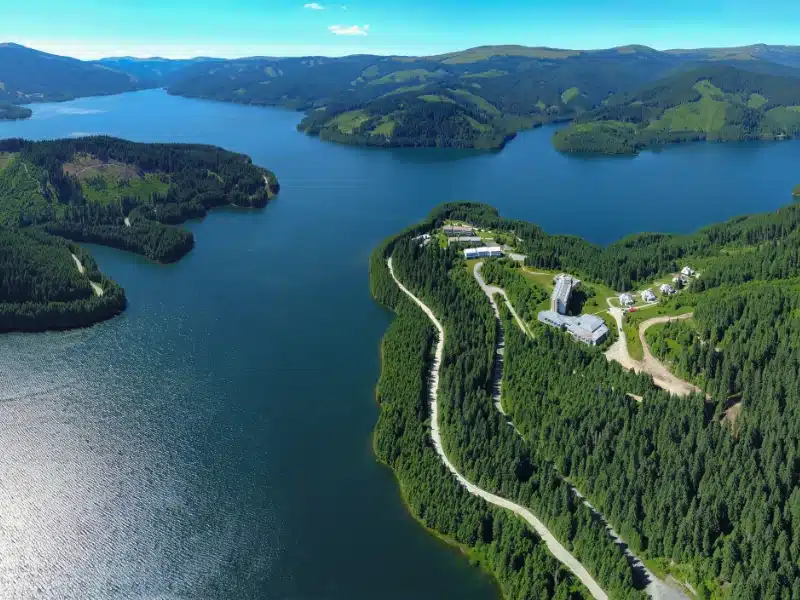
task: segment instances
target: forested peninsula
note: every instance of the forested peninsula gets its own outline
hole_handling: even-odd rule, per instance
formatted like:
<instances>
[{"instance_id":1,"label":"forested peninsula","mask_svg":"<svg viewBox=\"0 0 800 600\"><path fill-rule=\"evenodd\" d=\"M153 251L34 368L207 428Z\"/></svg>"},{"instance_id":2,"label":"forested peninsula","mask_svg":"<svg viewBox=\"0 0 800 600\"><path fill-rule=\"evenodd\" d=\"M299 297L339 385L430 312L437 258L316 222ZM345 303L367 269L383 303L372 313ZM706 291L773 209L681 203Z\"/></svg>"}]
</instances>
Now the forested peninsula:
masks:
<instances>
[{"instance_id":1,"label":"forested peninsula","mask_svg":"<svg viewBox=\"0 0 800 600\"><path fill-rule=\"evenodd\" d=\"M398 279L433 309L446 331L439 392L439 428L449 459L475 484L532 509L613 598L642 597L641 583L607 532L568 488L575 484L653 572L693 589L697 598L731 599L800 598L800 477L796 466L800 435L798 366L800 361L798 294L800 287L800 206L793 204L773 213L741 217L686 235L639 234L602 248L572 236L549 235L531 223L504 219L486 205L461 203L440 206L428 219L385 241L372 256L370 273L372 296L398 314L382 343L383 368L377 390L380 413L373 440L378 457L393 469L411 511L424 525L464 547L496 577L506 598L564 598L566 574L550 561L541 541L510 513L499 512L466 492L438 459L431 445L426 381L436 335L426 315L404 297L386 269L389 256ZM513 429L492 402L493 356L499 333L490 304L472 274L472 264L436 231L454 221L519 240L516 250L525 255L524 264L499 258L485 276L506 288L515 306L547 298L539 272L575 274L594 290L606 289L610 307L619 293L671 275L690 262L698 270L681 292L653 304L654 314L690 314L690 318L647 330L653 352L702 391L681 398L658 388L648 375L629 372L594 348L522 314L532 335L526 335L504 311L505 349L502 402Z\"/></svg>"},{"instance_id":2,"label":"forested peninsula","mask_svg":"<svg viewBox=\"0 0 800 600\"><path fill-rule=\"evenodd\" d=\"M0 140L0 261L3 281L0 290L0 331L35 331L86 326L120 313L126 306L124 290L99 272L94 259L75 242L95 243L130 251L159 262L174 262L194 248L193 233L176 226L191 218L201 218L214 206L264 207L280 189L275 174L254 165L249 157L210 146L174 144L140 144L104 136L41 142L12 139Z\"/></svg>"},{"instance_id":3,"label":"forested peninsula","mask_svg":"<svg viewBox=\"0 0 800 600\"><path fill-rule=\"evenodd\" d=\"M0 103L0 120L20 120L30 118L32 114L31 110L27 108L9 104Z\"/></svg>"}]
</instances>

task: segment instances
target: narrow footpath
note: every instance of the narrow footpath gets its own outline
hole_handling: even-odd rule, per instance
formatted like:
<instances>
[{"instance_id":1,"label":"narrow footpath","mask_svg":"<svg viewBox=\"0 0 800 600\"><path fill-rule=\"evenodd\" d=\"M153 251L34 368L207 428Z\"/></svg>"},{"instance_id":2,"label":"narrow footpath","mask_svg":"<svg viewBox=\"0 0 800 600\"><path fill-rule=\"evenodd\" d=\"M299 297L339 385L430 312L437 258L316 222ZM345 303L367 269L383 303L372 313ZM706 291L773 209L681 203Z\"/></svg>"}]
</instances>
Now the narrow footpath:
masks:
<instances>
[{"instance_id":1,"label":"narrow footpath","mask_svg":"<svg viewBox=\"0 0 800 600\"><path fill-rule=\"evenodd\" d=\"M515 503L480 488L470 482L458 471L448 458L443 448L438 423L438 396L439 378L444 347L445 335L443 327L430 308L406 288L397 278L394 272L391 258L388 259L388 267L391 275L398 287L416 304L422 309L437 329L438 337L430 379L431 433L435 449L441 460L458 481L463 486L472 494L481 498L490 503L513 512L529 523L544 542L554 557L571 570L596 600L608 600L607 595L578 560L562 546L539 519L529 510Z\"/></svg>"},{"instance_id":2,"label":"narrow footpath","mask_svg":"<svg viewBox=\"0 0 800 600\"><path fill-rule=\"evenodd\" d=\"M645 565L642 560L631 551L628 545L615 530L602 513L598 511L574 485L559 474L561 478L570 488L573 494L583 502L604 525L610 538L622 548L635 576L645 587L646 593L655 600L688 600L687 596L656 577ZM501 393L505 350L504 337L504 330L497 303L494 298L494 294L502 294L518 325L523 332L532 337L531 333L516 313L505 291L501 288L495 286L487 285L480 272L483 262L478 262L473 269L474 277L490 301L497 320L498 330L498 343L496 349L495 368L493 374L493 400L499 412L505 416L508 424L513 427L520 436L524 438L521 432L515 427L502 406L502 397ZM496 360L499 353L500 361Z\"/></svg>"}]
</instances>

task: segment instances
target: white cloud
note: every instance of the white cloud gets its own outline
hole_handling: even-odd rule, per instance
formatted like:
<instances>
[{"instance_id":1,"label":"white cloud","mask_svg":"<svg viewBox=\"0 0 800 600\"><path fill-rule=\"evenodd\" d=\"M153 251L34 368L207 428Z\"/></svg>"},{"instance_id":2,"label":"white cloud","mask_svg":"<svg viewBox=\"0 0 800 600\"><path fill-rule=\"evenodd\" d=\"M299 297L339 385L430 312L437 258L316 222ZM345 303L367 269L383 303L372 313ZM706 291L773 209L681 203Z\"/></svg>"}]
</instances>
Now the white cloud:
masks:
<instances>
[{"instance_id":1,"label":"white cloud","mask_svg":"<svg viewBox=\"0 0 800 600\"><path fill-rule=\"evenodd\" d=\"M333 25L328 28L330 32L335 35L352 36L368 36L370 25L359 26L357 25L346 26L340 25Z\"/></svg>"},{"instance_id":2,"label":"white cloud","mask_svg":"<svg viewBox=\"0 0 800 600\"><path fill-rule=\"evenodd\" d=\"M318 11L325 10L324 6L316 2L314 2L310 3L304 4L304 8L313 10Z\"/></svg>"}]
</instances>

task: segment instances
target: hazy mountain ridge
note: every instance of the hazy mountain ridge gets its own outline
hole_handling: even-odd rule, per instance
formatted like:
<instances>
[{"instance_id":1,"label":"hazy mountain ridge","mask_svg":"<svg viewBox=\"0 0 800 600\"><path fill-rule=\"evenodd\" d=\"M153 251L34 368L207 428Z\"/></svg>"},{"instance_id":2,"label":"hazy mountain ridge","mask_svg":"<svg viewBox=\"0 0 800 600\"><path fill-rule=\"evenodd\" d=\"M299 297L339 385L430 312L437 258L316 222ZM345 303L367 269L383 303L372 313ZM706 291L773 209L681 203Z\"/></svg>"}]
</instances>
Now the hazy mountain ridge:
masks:
<instances>
[{"instance_id":1,"label":"hazy mountain ridge","mask_svg":"<svg viewBox=\"0 0 800 600\"><path fill-rule=\"evenodd\" d=\"M0 44L0 103L23 104L37 102L70 100L78 97L114 94L142 89L148 86L132 75L101 65L82 61L72 58L45 53L15 44Z\"/></svg>"}]
</instances>

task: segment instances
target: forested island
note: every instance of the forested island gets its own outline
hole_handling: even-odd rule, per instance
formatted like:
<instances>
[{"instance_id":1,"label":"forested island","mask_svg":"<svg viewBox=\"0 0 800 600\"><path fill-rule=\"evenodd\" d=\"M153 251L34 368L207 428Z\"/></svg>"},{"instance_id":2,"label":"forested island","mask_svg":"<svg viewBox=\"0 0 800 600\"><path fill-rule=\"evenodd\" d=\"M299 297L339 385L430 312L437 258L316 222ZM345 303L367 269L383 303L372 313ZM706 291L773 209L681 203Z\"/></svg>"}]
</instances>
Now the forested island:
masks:
<instances>
[{"instance_id":1,"label":"forested island","mask_svg":"<svg viewBox=\"0 0 800 600\"><path fill-rule=\"evenodd\" d=\"M725 64L714 64L679 73L657 81L637 91L615 94L604 100L603 106L579 115L573 124L555 134L553 140L555 147L564 152L611 154L632 154L646 148L677 142L703 140L715 141L774 140L791 138L800 134L800 72L780 70L782 74L753 71Z\"/></svg>"},{"instance_id":2,"label":"forested island","mask_svg":"<svg viewBox=\"0 0 800 600\"><path fill-rule=\"evenodd\" d=\"M383 368L377 391L380 413L374 436L376 454L394 470L412 514L430 529L463 546L496 577L506 598L562 597L565 575L557 564L547 574L531 572L529 566L547 567L541 542L509 513L500 513L462 489L431 448L427 381L436 335L428 317L402 294L385 264L391 256L396 277L435 311L446 332L439 388L439 429L450 460L474 483L532 509L587 568L611 598L642 597L642 591L616 544L569 490L567 482L575 484L654 572L692 587L698 598L731 599L800 598L800 479L797 470L800 344L796 344L800 282L800 206L791 205L772 213L735 218L688 235L639 234L602 248L572 236L549 235L531 223L504 219L487 205L462 203L440 206L424 221L385 241L372 255L370 276L373 296L398 314L382 343ZM512 303L523 304L525 297L510 287L514 277L536 289L536 271L566 271L619 292L680 270L689 261L702 271L679 295L662 300L661 311L692 317L648 330L653 352L702 391L677 398L657 387L649 376L627 371L596 348L582 345L556 329L528 321L532 335L525 335L504 310L505 350L502 402L513 429L492 402L493 355L498 333L490 305L458 248L420 241L448 221L467 222L478 228L510 233L526 256L524 266L502 259L484 275L508 289ZM510 269L517 275L501 281L494 273Z\"/></svg>"},{"instance_id":3,"label":"forested island","mask_svg":"<svg viewBox=\"0 0 800 600\"><path fill-rule=\"evenodd\" d=\"M0 331L60 329L85 326L115 315L125 308L125 293L117 284L100 273L94 260L74 242L98 243L129 251L159 262L177 261L195 246L192 232L175 226L191 218L201 218L214 206L264 207L280 188L274 174L253 164L249 157L211 146L174 144L141 144L104 136L41 142L12 139L0 140L0 259L3 281L0 303Z\"/></svg>"}]
</instances>

